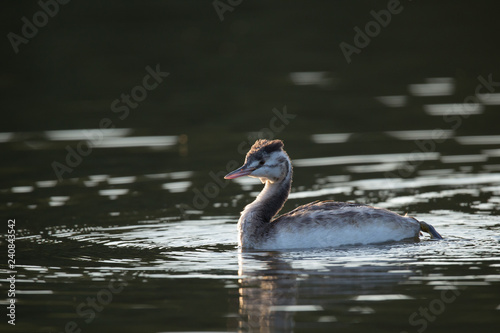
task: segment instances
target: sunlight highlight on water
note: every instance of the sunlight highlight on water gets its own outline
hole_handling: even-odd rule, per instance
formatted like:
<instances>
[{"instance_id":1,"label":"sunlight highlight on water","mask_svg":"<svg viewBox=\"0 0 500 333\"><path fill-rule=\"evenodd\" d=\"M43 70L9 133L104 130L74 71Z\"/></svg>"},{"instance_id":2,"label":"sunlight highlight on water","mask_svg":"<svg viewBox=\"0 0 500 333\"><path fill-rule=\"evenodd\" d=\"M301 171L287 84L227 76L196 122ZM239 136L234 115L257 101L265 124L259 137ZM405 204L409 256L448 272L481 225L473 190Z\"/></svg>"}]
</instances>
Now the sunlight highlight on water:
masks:
<instances>
[{"instance_id":1,"label":"sunlight highlight on water","mask_svg":"<svg viewBox=\"0 0 500 333\"><path fill-rule=\"evenodd\" d=\"M453 94L455 90L454 79L452 78L428 78L425 83L411 84L408 87L409 92L415 96L448 96Z\"/></svg>"}]
</instances>

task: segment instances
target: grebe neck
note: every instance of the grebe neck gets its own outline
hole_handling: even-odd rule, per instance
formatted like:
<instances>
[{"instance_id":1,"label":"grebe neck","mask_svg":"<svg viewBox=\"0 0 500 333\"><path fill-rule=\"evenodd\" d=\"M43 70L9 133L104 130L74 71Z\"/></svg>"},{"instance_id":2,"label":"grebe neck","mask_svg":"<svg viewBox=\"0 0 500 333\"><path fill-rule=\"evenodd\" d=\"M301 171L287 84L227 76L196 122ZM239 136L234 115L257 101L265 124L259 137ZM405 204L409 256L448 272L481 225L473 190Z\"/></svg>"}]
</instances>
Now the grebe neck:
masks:
<instances>
[{"instance_id":1,"label":"grebe neck","mask_svg":"<svg viewBox=\"0 0 500 333\"><path fill-rule=\"evenodd\" d=\"M239 246L248 247L259 240L260 234L265 227L281 209L286 201L290 192L293 173L291 163L288 158L286 163L284 164L285 168L286 176L281 180L274 182L267 180L263 189L259 194L254 201L245 207L238 222L239 238Z\"/></svg>"}]
</instances>

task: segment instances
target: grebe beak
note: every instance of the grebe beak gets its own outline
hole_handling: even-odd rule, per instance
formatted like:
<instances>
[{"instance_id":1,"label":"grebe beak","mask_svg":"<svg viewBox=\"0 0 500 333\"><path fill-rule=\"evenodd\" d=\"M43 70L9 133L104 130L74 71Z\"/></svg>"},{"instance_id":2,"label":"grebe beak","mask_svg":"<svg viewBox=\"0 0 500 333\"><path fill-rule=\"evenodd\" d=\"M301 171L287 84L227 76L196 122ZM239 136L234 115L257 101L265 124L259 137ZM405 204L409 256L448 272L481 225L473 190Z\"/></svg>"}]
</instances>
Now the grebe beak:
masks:
<instances>
[{"instance_id":1,"label":"grebe beak","mask_svg":"<svg viewBox=\"0 0 500 333\"><path fill-rule=\"evenodd\" d=\"M248 166L244 165L243 166L229 173L225 176L224 175L224 179L232 179L240 177L246 176L252 173L256 168L246 167Z\"/></svg>"}]
</instances>

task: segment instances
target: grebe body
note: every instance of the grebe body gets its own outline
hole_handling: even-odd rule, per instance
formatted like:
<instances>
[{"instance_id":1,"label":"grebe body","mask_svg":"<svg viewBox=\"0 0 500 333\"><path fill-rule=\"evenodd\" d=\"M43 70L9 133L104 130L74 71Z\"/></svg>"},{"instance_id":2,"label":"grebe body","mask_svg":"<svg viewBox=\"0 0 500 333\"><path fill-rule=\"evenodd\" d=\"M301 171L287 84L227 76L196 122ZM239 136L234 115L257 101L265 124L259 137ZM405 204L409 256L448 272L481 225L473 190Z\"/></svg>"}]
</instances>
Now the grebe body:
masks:
<instances>
[{"instance_id":1,"label":"grebe body","mask_svg":"<svg viewBox=\"0 0 500 333\"><path fill-rule=\"evenodd\" d=\"M245 207L238 222L239 246L243 248L260 249L281 249L327 247L355 244L369 244L410 239L418 240L422 230L429 233L432 238L439 239L443 238L439 234L431 225L408 216L402 216L388 210L360 204L331 201L319 201L304 205L278 217L274 216L280 211L287 199L291 188L293 170L290 159L283 149L283 142L279 140L257 140L247 154L244 166L224 176L227 180L245 176L259 178L265 185L263 190L254 201Z\"/></svg>"}]
</instances>

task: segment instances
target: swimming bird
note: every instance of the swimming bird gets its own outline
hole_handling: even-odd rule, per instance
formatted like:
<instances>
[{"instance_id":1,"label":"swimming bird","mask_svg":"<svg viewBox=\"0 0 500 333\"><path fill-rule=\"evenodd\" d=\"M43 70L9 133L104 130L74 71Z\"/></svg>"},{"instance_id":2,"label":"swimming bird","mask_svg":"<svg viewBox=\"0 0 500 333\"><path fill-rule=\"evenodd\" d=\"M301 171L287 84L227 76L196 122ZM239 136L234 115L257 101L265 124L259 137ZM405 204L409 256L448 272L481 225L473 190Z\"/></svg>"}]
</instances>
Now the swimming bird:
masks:
<instances>
[{"instance_id":1,"label":"swimming bird","mask_svg":"<svg viewBox=\"0 0 500 333\"><path fill-rule=\"evenodd\" d=\"M299 207L279 217L275 217L282 208L288 197L291 189L293 170L291 160L283 148L285 144L280 140L257 140L246 155L244 165L226 175L224 179L232 179L245 176L259 178L265 186L253 202L247 205L241 213L238 223L239 238L238 243L241 248L258 249L282 249L330 247L353 244L368 244L413 239L418 240L422 231L429 233L433 239L443 239L432 225L408 216L403 216L388 210L361 204L331 201L316 201Z\"/></svg>"}]
</instances>

